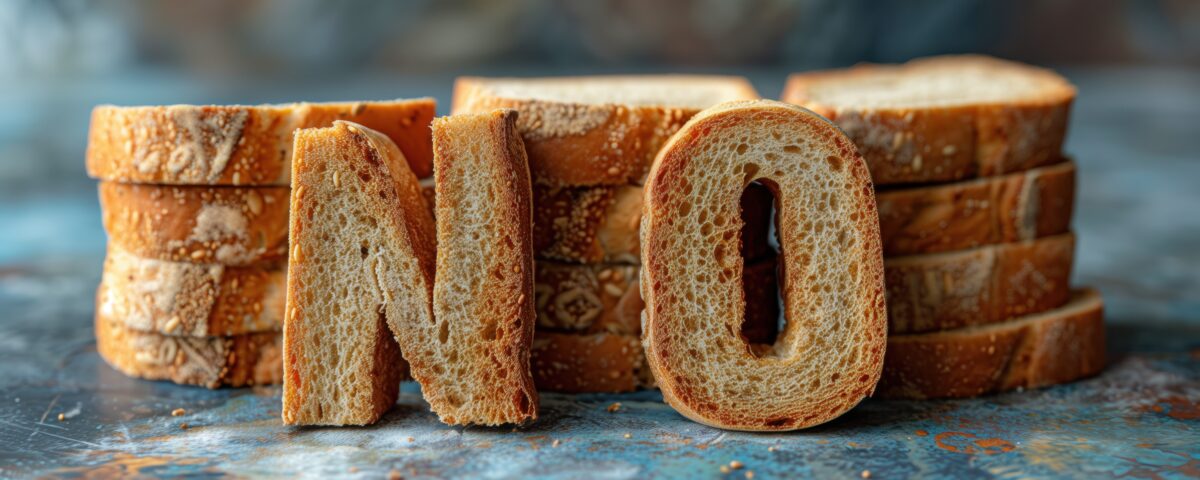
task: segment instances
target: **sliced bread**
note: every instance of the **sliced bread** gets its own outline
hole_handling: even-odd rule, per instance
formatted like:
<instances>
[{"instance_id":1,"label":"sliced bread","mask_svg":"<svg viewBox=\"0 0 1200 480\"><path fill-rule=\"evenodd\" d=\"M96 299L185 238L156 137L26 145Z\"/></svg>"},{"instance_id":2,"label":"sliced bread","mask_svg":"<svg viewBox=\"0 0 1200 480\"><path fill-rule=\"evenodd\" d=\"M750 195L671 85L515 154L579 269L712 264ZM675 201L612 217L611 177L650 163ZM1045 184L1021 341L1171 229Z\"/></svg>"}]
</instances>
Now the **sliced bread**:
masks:
<instances>
[{"instance_id":1,"label":"sliced bread","mask_svg":"<svg viewBox=\"0 0 1200 480\"><path fill-rule=\"evenodd\" d=\"M652 387L654 383L646 366L642 347L636 335L599 333L595 334L578 334L543 331L539 330L536 334L532 345L531 366L535 383L539 390L569 393L617 393L634 391L640 387Z\"/></svg>"},{"instance_id":2,"label":"sliced bread","mask_svg":"<svg viewBox=\"0 0 1200 480\"><path fill-rule=\"evenodd\" d=\"M885 263L888 317L891 334L917 333L998 322L1059 307L1068 301L1070 295L1069 282L1074 255L1075 237L1069 233L1029 241L991 245L968 250L889 258Z\"/></svg>"},{"instance_id":3,"label":"sliced bread","mask_svg":"<svg viewBox=\"0 0 1200 480\"><path fill-rule=\"evenodd\" d=\"M142 257L171 261L229 265L246 265L284 260L287 253L288 187L238 187L170 186L129 184L104 181L98 186L103 223L111 244Z\"/></svg>"},{"instance_id":4,"label":"sliced bread","mask_svg":"<svg viewBox=\"0 0 1200 480\"><path fill-rule=\"evenodd\" d=\"M132 183L211 185L289 185L293 133L296 129L328 126L335 120L353 121L382 132L396 143L417 175L422 178L431 174L431 162L429 125L437 106L432 98L373 102L318 103L248 106L197 106L189 105L122 107L103 105L93 109L86 158L88 174L96 179Z\"/></svg>"},{"instance_id":5,"label":"sliced bread","mask_svg":"<svg viewBox=\"0 0 1200 480\"><path fill-rule=\"evenodd\" d=\"M645 303L643 332L647 361L667 402L684 416L708 425L735 430L795 430L833 420L872 393L882 366L887 331L882 259L875 199L867 166L848 139L831 123L804 108L773 101L745 101L720 104L693 117L661 150L647 179L643 217L641 287ZM757 180L771 188L777 201L777 231L782 250L780 281L787 323L768 355L757 355L738 333L744 315L743 266L737 243L740 236L739 199L746 186Z\"/></svg>"},{"instance_id":6,"label":"sliced bread","mask_svg":"<svg viewBox=\"0 0 1200 480\"><path fill-rule=\"evenodd\" d=\"M1106 347L1102 297L1091 288L1072 292L1071 301L1060 308L999 323L915 335L894 335L889 338L884 370L877 391L882 397L919 399L969 397L1021 388L1030 389L1067 382L1096 374L1104 368Z\"/></svg>"},{"instance_id":7,"label":"sliced bread","mask_svg":"<svg viewBox=\"0 0 1200 480\"><path fill-rule=\"evenodd\" d=\"M434 271L434 226L417 181L397 146L383 134L352 123L339 121L327 128L299 130L295 137L286 313L284 327L284 380L282 417L287 425L360 425L373 423L395 403L404 369L400 349L392 333L396 325L413 324L433 326L431 300Z\"/></svg>"},{"instance_id":8,"label":"sliced bread","mask_svg":"<svg viewBox=\"0 0 1200 480\"><path fill-rule=\"evenodd\" d=\"M724 101L758 98L758 94L746 79L738 77L671 75L542 78L495 78L461 77L455 83L453 106L454 113L485 112L498 108L511 108L519 111L518 128L525 142L534 183L552 186L628 185L641 182L661 145L693 115L703 109Z\"/></svg>"},{"instance_id":9,"label":"sliced bread","mask_svg":"<svg viewBox=\"0 0 1200 480\"><path fill-rule=\"evenodd\" d=\"M781 99L810 109L834 121L851 138L868 163L875 185L949 181L1014 172L1052 163L1059 160L1075 88L1062 77L1048 70L978 55L929 57L898 65L861 65L843 70L795 74L789 78Z\"/></svg>"}]
</instances>

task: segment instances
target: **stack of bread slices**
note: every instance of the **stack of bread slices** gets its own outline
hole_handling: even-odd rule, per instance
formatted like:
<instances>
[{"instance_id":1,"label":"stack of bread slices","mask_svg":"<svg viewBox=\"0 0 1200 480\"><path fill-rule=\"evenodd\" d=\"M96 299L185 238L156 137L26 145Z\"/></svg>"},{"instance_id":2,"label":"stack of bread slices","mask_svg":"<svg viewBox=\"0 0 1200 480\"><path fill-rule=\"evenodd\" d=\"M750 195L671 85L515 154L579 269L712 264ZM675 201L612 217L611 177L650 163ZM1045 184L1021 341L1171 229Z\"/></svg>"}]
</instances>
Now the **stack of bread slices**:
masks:
<instances>
[{"instance_id":1,"label":"stack of bread slices","mask_svg":"<svg viewBox=\"0 0 1200 480\"><path fill-rule=\"evenodd\" d=\"M638 284L640 246L638 230L642 213L642 184L659 149L689 118L707 107L726 101L758 98L758 94L745 78L677 75L652 76L557 78L459 78L454 89L454 113L484 112L507 107L519 112L517 125L527 151L532 179L534 252L536 259L534 294L537 322L530 367L539 390L570 392L622 392L653 385L640 344L642 300ZM775 297L775 251L768 243L772 198L765 186L749 189L743 199L743 252L746 262L748 319L744 334L760 340L773 334L779 307Z\"/></svg>"},{"instance_id":2,"label":"stack of bread slices","mask_svg":"<svg viewBox=\"0 0 1200 480\"><path fill-rule=\"evenodd\" d=\"M97 299L95 323L98 353L113 367L131 376L213 387L278 383L282 378L280 332L284 318L291 160L294 131L299 128L330 126L336 119L354 121L385 133L401 148L414 172L423 177L431 174L431 138L429 126L436 109L433 99L399 101L258 106L229 106L97 107L93 112L86 160L89 175L100 180L99 193L104 226L110 239Z\"/></svg>"},{"instance_id":3,"label":"stack of bread slices","mask_svg":"<svg viewBox=\"0 0 1200 480\"><path fill-rule=\"evenodd\" d=\"M830 118L852 139L869 166L876 189L885 266L889 333L884 372L876 394L906 398L962 397L1060 383L1096 373L1103 367L1105 346L1101 299L1092 289L1071 290L1069 282L1076 240L1070 230L1077 165L1061 151L1075 89L1064 78L1046 70L981 56L945 56L889 66L863 65L846 70L796 74L789 79L782 98Z\"/></svg>"}]
</instances>

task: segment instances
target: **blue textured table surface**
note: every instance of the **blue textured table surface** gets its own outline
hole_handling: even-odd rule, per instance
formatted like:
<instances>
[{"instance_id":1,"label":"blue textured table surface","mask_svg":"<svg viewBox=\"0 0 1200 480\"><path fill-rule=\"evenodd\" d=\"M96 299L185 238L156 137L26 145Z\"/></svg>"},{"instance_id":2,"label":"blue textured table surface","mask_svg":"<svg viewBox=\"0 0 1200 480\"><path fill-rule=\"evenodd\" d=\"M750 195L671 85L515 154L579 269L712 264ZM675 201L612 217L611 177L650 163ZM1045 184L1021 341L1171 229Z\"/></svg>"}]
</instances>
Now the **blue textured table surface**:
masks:
<instances>
[{"instance_id":1,"label":"blue textured table surface","mask_svg":"<svg viewBox=\"0 0 1200 480\"><path fill-rule=\"evenodd\" d=\"M1200 72L1066 70L1081 89L1067 148L1081 166L1075 229L1079 236L1075 282L1098 287L1106 295L1111 365L1101 376L1064 386L970 400L918 402L868 400L840 419L810 430L784 434L751 434L721 431L689 422L664 405L657 391L620 395L543 395L542 420L522 429L451 428L438 424L412 383L405 385L399 404L379 425L366 428L291 428L280 425L280 388L208 390L125 378L97 358L91 329L92 295L99 276L104 242L92 184L81 176L87 111L93 103L246 102L309 98L379 98L433 94L447 99L448 79L427 79L396 90L389 79L361 81L316 97L299 92L273 90L261 97L192 91L185 85L144 89L79 87L66 93L44 85L0 95L0 226L0 477L114 475L356 476L378 478L394 472L406 478L449 477L747 478L814 477L820 478L903 477L974 478L1081 477L1200 478L1200 157ZM34 104L67 126L47 136L22 111ZM764 95L778 92L784 72L756 72L754 79ZM719 468L736 459L745 468L724 473ZM623 405L616 413L606 410L615 401Z\"/></svg>"}]
</instances>

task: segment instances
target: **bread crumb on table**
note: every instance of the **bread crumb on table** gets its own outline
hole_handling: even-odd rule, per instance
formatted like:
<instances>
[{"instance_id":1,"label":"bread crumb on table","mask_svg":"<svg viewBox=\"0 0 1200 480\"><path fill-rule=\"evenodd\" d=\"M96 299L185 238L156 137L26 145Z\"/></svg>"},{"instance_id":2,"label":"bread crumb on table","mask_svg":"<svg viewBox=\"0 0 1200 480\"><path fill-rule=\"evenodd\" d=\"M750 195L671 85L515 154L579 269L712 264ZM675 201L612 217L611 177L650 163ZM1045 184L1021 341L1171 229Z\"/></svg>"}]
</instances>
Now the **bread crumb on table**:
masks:
<instances>
[{"instance_id":1,"label":"bread crumb on table","mask_svg":"<svg viewBox=\"0 0 1200 480\"><path fill-rule=\"evenodd\" d=\"M65 416L63 413L59 413L57 417L58 421L65 421Z\"/></svg>"},{"instance_id":2,"label":"bread crumb on table","mask_svg":"<svg viewBox=\"0 0 1200 480\"><path fill-rule=\"evenodd\" d=\"M871 474L872 473L868 470L863 470L861 473L861 478L865 479L870 478Z\"/></svg>"},{"instance_id":3,"label":"bread crumb on table","mask_svg":"<svg viewBox=\"0 0 1200 480\"><path fill-rule=\"evenodd\" d=\"M553 447L558 447L561 443L562 442L558 439L554 439L551 445Z\"/></svg>"},{"instance_id":4,"label":"bread crumb on table","mask_svg":"<svg viewBox=\"0 0 1200 480\"><path fill-rule=\"evenodd\" d=\"M750 480L754 478L755 474L753 470L747 470L745 473L745 479Z\"/></svg>"},{"instance_id":5,"label":"bread crumb on table","mask_svg":"<svg viewBox=\"0 0 1200 480\"><path fill-rule=\"evenodd\" d=\"M726 474L731 472L731 470L728 465L721 465L719 469L721 473L725 473Z\"/></svg>"},{"instance_id":6,"label":"bread crumb on table","mask_svg":"<svg viewBox=\"0 0 1200 480\"><path fill-rule=\"evenodd\" d=\"M744 464L738 460L734 460L729 463L729 467L733 469L739 469L743 468Z\"/></svg>"},{"instance_id":7,"label":"bread crumb on table","mask_svg":"<svg viewBox=\"0 0 1200 480\"><path fill-rule=\"evenodd\" d=\"M393 469L389 471L388 476L387 475L388 480L402 480L403 477L401 473L397 470Z\"/></svg>"},{"instance_id":8,"label":"bread crumb on table","mask_svg":"<svg viewBox=\"0 0 1200 480\"><path fill-rule=\"evenodd\" d=\"M187 430L189 427L188 423L185 422L180 424L180 429Z\"/></svg>"},{"instance_id":9,"label":"bread crumb on table","mask_svg":"<svg viewBox=\"0 0 1200 480\"><path fill-rule=\"evenodd\" d=\"M171 413L172 416L177 417L182 416L186 414L186 410L182 408L175 408Z\"/></svg>"},{"instance_id":10,"label":"bread crumb on table","mask_svg":"<svg viewBox=\"0 0 1200 480\"><path fill-rule=\"evenodd\" d=\"M611 404L605 409L609 412L612 413L619 411L622 407L622 404L619 402L615 402Z\"/></svg>"}]
</instances>

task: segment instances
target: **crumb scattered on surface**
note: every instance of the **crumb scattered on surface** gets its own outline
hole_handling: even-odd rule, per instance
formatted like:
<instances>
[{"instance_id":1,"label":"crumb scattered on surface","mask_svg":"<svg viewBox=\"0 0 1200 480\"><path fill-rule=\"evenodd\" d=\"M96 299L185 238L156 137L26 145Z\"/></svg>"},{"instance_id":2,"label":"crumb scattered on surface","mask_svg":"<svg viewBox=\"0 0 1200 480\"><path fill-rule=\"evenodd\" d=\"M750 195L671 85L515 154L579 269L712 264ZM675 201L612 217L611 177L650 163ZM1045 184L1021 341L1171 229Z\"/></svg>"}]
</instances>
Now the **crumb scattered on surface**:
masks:
<instances>
[{"instance_id":1,"label":"crumb scattered on surface","mask_svg":"<svg viewBox=\"0 0 1200 480\"><path fill-rule=\"evenodd\" d=\"M184 423L179 424L179 429L182 430L187 430L188 428L188 426L187 422L182 422Z\"/></svg>"},{"instance_id":2,"label":"crumb scattered on surface","mask_svg":"<svg viewBox=\"0 0 1200 480\"><path fill-rule=\"evenodd\" d=\"M754 478L755 474L753 470L747 470L745 473L745 478L749 480Z\"/></svg>"},{"instance_id":3,"label":"crumb scattered on surface","mask_svg":"<svg viewBox=\"0 0 1200 480\"><path fill-rule=\"evenodd\" d=\"M870 478L871 474L872 473L868 470L863 470L861 473L861 478L865 479Z\"/></svg>"},{"instance_id":4,"label":"crumb scattered on surface","mask_svg":"<svg viewBox=\"0 0 1200 480\"><path fill-rule=\"evenodd\" d=\"M721 473L730 473L731 470L728 465L721 465L719 469Z\"/></svg>"},{"instance_id":5,"label":"crumb scattered on surface","mask_svg":"<svg viewBox=\"0 0 1200 480\"><path fill-rule=\"evenodd\" d=\"M408 441L413 442L411 441L416 441L416 439L412 437L408 437Z\"/></svg>"},{"instance_id":6,"label":"crumb scattered on surface","mask_svg":"<svg viewBox=\"0 0 1200 480\"><path fill-rule=\"evenodd\" d=\"M553 447L558 447L561 443L559 439L554 439L551 445Z\"/></svg>"},{"instance_id":7,"label":"crumb scattered on surface","mask_svg":"<svg viewBox=\"0 0 1200 480\"><path fill-rule=\"evenodd\" d=\"M171 413L172 416L177 417L182 416L186 414L186 410L182 408L175 408Z\"/></svg>"},{"instance_id":8,"label":"crumb scattered on surface","mask_svg":"<svg viewBox=\"0 0 1200 480\"><path fill-rule=\"evenodd\" d=\"M632 437L631 433L625 433L624 436L624 438L628 439Z\"/></svg>"},{"instance_id":9,"label":"crumb scattered on surface","mask_svg":"<svg viewBox=\"0 0 1200 480\"><path fill-rule=\"evenodd\" d=\"M733 469L739 469L743 468L744 464L738 460L734 460L729 463L729 467Z\"/></svg>"},{"instance_id":10,"label":"crumb scattered on surface","mask_svg":"<svg viewBox=\"0 0 1200 480\"><path fill-rule=\"evenodd\" d=\"M355 466L352 466L348 468L349 473L354 473L358 472L359 468Z\"/></svg>"},{"instance_id":11,"label":"crumb scattered on surface","mask_svg":"<svg viewBox=\"0 0 1200 480\"><path fill-rule=\"evenodd\" d=\"M777 450L778 448L777 446L773 445L771 446L769 446L768 449L769 452L773 452Z\"/></svg>"},{"instance_id":12,"label":"crumb scattered on surface","mask_svg":"<svg viewBox=\"0 0 1200 480\"><path fill-rule=\"evenodd\" d=\"M605 409L609 412L612 413L619 411L622 407L622 404L619 402L615 402L611 404Z\"/></svg>"},{"instance_id":13,"label":"crumb scattered on surface","mask_svg":"<svg viewBox=\"0 0 1200 480\"><path fill-rule=\"evenodd\" d=\"M401 473L397 470L393 469L389 471L388 476L387 475L388 480L402 480L403 477Z\"/></svg>"}]
</instances>

